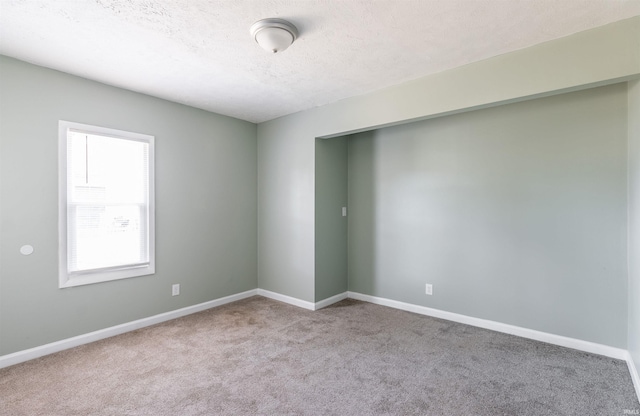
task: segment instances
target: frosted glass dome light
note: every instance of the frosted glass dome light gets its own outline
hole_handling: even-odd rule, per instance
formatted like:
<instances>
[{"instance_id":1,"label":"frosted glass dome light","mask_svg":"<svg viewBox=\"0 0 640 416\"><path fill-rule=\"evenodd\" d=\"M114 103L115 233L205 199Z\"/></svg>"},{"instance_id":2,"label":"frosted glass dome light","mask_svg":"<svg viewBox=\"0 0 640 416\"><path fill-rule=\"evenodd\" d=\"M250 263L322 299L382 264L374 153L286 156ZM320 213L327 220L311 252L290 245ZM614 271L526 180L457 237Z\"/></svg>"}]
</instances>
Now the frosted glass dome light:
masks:
<instances>
[{"instance_id":1,"label":"frosted glass dome light","mask_svg":"<svg viewBox=\"0 0 640 416\"><path fill-rule=\"evenodd\" d=\"M273 18L259 20L251 26L250 31L256 42L264 49L269 52L275 53L283 51L289 47L296 39L298 35L297 28L292 24L286 20Z\"/></svg>"}]
</instances>

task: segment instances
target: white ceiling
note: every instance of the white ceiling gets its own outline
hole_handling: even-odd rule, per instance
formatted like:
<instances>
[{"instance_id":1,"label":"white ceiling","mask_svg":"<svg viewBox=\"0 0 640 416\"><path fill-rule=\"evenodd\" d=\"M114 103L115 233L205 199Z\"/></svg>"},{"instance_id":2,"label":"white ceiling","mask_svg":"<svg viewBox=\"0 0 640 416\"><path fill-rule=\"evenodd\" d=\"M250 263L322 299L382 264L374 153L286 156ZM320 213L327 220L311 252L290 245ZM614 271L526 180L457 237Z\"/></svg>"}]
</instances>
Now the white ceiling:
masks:
<instances>
[{"instance_id":1,"label":"white ceiling","mask_svg":"<svg viewBox=\"0 0 640 416\"><path fill-rule=\"evenodd\" d=\"M640 15L640 0L218 0L0 0L0 54L116 86L250 121L259 122L358 95L630 17ZM249 34L250 24L267 17L286 18L297 26L301 35L289 49L279 54L269 54L256 45Z\"/></svg>"}]
</instances>

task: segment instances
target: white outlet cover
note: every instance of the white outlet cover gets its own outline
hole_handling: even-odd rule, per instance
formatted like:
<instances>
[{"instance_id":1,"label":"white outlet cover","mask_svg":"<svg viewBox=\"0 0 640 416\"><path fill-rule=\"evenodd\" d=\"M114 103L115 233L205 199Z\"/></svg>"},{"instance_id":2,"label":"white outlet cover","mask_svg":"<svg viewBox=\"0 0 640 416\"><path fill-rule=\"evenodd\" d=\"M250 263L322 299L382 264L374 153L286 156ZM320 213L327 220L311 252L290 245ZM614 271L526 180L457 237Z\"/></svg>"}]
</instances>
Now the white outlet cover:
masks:
<instances>
[{"instance_id":1,"label":"white outlet cover","mask_svg":"<svg viewBox=\"0 0 640 416\"><path fill-rule=\"evenodd\" d=\"M426 289L425 293L428 295L432 295L433 293L433 289L431 284L426 284Z\"/></svg>"}]
</instances>

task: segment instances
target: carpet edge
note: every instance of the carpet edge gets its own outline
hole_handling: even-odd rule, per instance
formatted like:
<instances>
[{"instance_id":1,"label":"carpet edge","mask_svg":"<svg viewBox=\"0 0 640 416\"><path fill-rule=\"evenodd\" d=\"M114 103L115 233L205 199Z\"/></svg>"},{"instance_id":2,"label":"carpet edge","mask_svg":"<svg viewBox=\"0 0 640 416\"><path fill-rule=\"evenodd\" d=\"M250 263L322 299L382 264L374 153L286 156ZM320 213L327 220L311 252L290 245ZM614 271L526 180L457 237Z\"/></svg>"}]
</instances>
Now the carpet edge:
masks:
<instances>
[{"instance_id":1,"label":"carpet edge","mask_svg":"<svg viewBox=\"0 0 640 416\"><path fill-rule=\"evenodd\" d=\"M348 297L354 299L415 313L465 324L486 329L518 336L547 343L605 356L622 360L626 360L628 351L624 349L549 333L469 316L427 307L359 293L349 291Z\"/></svg>"},{"instance_id":2,"label":"carpet edge","mask_svg":"<svg viewBox=\"0 0 640 416\"><path fill-rule=\"evenodd\" d=\"M257 289L252 289L247 291L198 304L144 318L68 338L6 355L0 356L0 369L68 349L142 328L202 311L257 295L258 293Z\"/></svg>"},{"instance_id":3,"label":"carpet edge","mask_svg":"<svg viewBox=\"0 0 640 416\"><path fill-rule=\"evenodd\" d=\"M625 359L627 363L631 377L635 390L636 395L639 402L640 402L640 375L638 372L631 354L628 350Z\"/></svg>"}]
</instances>

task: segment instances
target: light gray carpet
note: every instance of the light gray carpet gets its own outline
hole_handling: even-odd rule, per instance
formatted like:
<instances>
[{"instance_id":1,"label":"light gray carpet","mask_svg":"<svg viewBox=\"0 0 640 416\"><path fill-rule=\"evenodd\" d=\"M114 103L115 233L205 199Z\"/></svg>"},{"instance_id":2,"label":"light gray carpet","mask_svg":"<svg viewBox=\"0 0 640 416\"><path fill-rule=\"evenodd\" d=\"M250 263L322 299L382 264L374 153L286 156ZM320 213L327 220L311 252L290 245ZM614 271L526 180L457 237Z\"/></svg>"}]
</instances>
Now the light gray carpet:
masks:
<instances>
[{"instance_id":1,"label":"light gray carpet","mask_svg":"<svg viewBox=\"0 0 640 416\"><path fill-rule=\"evenodd\" d=\"M620 415L640 409L625 362L349 299L315 313L260 297L252 298L0 370L0 415L300 415L554 415Z\"/></svg>"}]
</instances>

